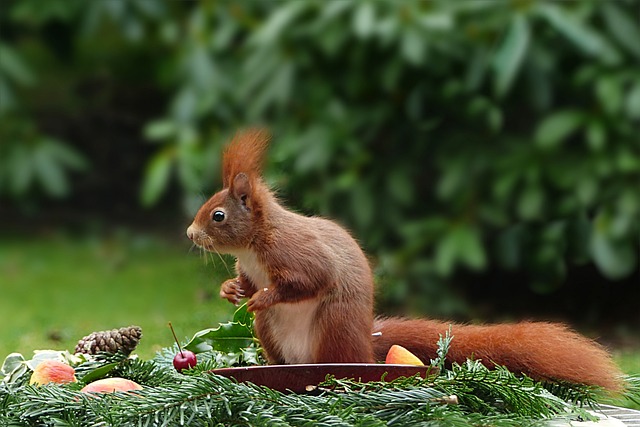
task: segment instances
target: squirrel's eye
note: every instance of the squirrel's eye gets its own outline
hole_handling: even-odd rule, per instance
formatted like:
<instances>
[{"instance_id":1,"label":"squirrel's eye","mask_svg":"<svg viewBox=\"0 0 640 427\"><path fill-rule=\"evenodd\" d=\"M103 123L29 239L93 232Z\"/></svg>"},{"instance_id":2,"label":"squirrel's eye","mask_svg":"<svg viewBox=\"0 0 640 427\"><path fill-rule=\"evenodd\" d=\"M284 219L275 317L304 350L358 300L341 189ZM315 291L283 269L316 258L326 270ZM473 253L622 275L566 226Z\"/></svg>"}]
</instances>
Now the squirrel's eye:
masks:
<instances>
[{"instance_id":1,"label":"squirrel's eye","mask_svg":"<svg viewBox=\"0 0 640 427\"><path fill-rule=\"evenodd\" d=\"M217 222L221 222L224 221L225 217L225 213L223 211L219 210L218 210L214 212L212 216L213 221Z\"/></svg>"}]
</instances>

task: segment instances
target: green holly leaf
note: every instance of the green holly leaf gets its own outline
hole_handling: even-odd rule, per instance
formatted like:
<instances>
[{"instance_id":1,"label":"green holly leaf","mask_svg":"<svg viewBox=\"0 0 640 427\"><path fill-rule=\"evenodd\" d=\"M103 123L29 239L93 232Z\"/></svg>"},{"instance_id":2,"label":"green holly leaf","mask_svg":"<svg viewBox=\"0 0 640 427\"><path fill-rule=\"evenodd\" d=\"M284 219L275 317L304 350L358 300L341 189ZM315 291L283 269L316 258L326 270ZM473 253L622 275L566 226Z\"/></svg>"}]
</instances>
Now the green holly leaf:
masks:
<instances>
[{"instance_id":1,"label":"green holly leaf","mask_svg":"<svg viewBox=\"0 0 640 427\"><path fill-rule=\"evenodd\" d=\"M255 341L252 328L252 315L246 311L246 304L237 309L231 322L222 323L216 328L205 329L196 333L189 343L183 347L195 353L200 353L214 350L226 353L238 353L249 346Z\"/></svg>"},{"instance_id":2,"label":"green holly leaf","mask_svg":"<svg viewBox=\"0 0 640 427\"><path fill-rule=\"evenodd\" d=\"M214 350L229 353L235 353L249 346L254 340L251 330L247 326L234 322L228 322L219 325L217 328L212 328L197 332L188 344L183 347L186 349L198 353Z\"/></svg>"},{"instance_id":3,"label":"green holly leaf","mask_svg":"<svg viewBox=\"0 0 640 427\"><path fill-rule=\"evenodd\" d=\"M245 303L238 308L235 312L232 321L241 325L244 325L252 329L253 321L253 317L254 317L252 313L248 312L247 308L247 304Z\"/></svg>"},{"instance_id":4,"label":"green holly leaf","mask_svg":"<svg viewBox=\"0 0 640 427\"><path fill-rule=\"evenodd\" d=\"M244 362L249 365L260 365L265 363L260 360L261 348L257 346L252 346L241 350L242 354L242 358Z\"/></svg>"}]
</instances>

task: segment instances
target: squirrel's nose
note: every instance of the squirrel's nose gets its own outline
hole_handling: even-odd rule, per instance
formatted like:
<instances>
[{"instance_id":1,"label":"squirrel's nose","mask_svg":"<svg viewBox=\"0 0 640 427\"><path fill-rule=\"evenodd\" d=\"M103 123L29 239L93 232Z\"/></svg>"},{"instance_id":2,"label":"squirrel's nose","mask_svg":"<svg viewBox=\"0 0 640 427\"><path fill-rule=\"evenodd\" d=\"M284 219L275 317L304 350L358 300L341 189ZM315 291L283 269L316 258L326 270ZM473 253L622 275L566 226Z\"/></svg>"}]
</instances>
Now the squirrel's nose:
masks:
<instances>
[{"instance_id":1,"label":"squirrel's nose","mask_svg":"<svg viewBox=\"0 0 640 427\"><path fill-rule=\"evenodd\" d=\"M193 240L195 232L193 228L193 226L189 226L187 229L186 233L188 238L191 240Z\"/></svg>"}]
</instances>

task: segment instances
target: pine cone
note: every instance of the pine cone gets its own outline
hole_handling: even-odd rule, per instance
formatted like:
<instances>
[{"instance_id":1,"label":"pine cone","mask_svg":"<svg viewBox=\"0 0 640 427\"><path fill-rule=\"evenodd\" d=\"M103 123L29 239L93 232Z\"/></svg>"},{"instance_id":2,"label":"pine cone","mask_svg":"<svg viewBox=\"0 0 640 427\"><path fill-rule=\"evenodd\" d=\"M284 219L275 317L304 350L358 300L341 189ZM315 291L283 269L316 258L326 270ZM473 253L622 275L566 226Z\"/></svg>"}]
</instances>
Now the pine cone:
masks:
<instances>
[{"instance_id":1,"label":"pine cone","mask_svg":"<svg viewBox=\"0 0 640 427\"><path fill-rule=\"evenodd\" d=\"M79 340L75 348L75 353L96 354L100 352L106 352L114 354L120 351L127 355L135 349L139 342L142 336L141 328L137 326L130 326L114 330L94 332L86 336Z\"/></svg>"}]
</instances>

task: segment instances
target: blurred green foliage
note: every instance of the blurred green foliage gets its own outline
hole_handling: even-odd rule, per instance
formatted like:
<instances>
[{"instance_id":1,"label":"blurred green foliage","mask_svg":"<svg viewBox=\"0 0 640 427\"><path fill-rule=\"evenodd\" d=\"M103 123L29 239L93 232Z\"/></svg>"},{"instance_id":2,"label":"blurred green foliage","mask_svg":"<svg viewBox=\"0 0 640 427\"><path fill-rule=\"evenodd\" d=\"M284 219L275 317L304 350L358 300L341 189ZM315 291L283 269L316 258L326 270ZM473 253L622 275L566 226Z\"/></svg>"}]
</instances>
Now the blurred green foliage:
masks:
<instances>
[{"instance_id":1,"label":"blurred green foliage","mask_svg":"<svg viewBox=\"0 0 640 427\"><path fill-rule=\"evenodd\" d=\"M289 205L306 213L336 217L350 228L375 260L383 302L393 305L417 293L410 304L440 314L456 314L465 309L445 284L461 274L493 271L518 272L527 279L521 284L544 294L561 286L571 266L593 263L606 279L614 281L637 275L640 204L640 85L637 4L634 0L564 2L521 0L499 1L324 1L320 0L219 2L103 1L57 0L4 2L2 19L11 29L0 44L0 116L9 125L0 130L0 196L21 199L39 182L45 195L62 196L72 192L71 173L88 167L78 143L72 149L40 132L33 125L48 66L81 71L93 57L105 56L123 79L151 81L169 99L165 115L142 125L145 137L158 146L147 162L141 190L142 205L153 206L176 182L182 190L185 212L194 213L205 195L220 187L219 151L237 128L262 123L275 134L266 175ZM129 69L126 64L142 56L145 62ZM57 59L41 54L46 49L57 51ZM17 28L28 27L28 37L21 36Z\"/></svg>"}]
</instances>

